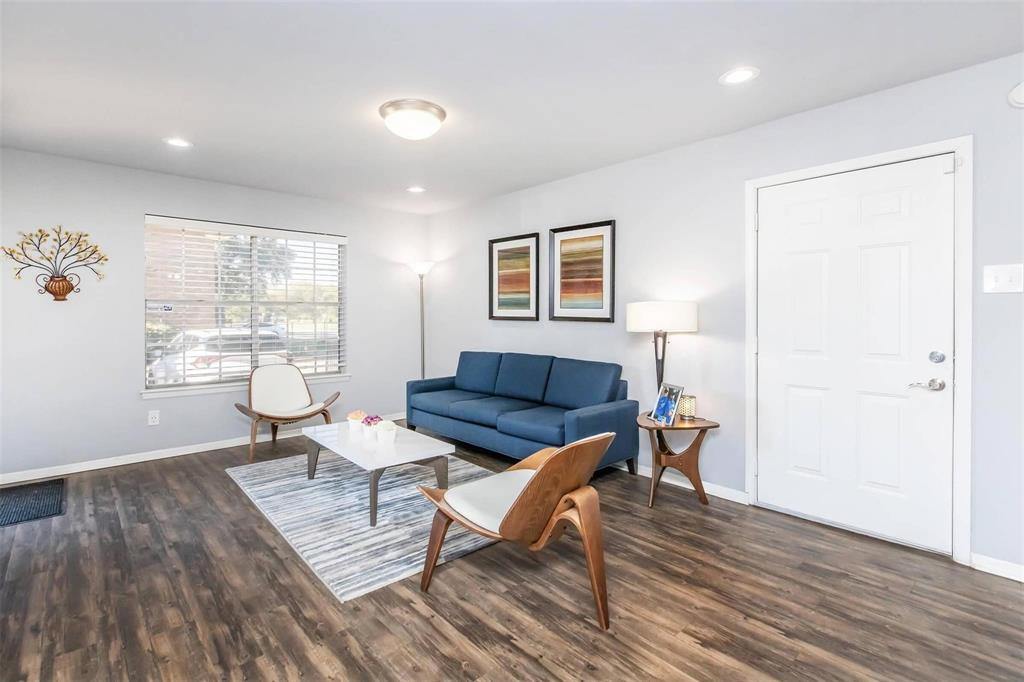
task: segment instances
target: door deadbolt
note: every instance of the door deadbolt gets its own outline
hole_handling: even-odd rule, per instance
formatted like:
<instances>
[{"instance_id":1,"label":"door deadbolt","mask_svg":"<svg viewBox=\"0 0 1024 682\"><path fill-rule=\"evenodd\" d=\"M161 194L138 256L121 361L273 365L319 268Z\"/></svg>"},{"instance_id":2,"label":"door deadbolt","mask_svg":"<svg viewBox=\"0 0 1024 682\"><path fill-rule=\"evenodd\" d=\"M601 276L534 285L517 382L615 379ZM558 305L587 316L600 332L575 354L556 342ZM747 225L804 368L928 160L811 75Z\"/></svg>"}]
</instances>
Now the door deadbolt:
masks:
<instances>
[{"instance_id":1,"label":"door deadbolt","mask_svg":"<svg viewBox=\"0 0 1024 682\"><path fill-rule=\"evenodd\" d=\"M937 364L943 363L946 358L945 354L939 351L931 351L928 357L931 362Z\"/></svg>"}]
</instances>

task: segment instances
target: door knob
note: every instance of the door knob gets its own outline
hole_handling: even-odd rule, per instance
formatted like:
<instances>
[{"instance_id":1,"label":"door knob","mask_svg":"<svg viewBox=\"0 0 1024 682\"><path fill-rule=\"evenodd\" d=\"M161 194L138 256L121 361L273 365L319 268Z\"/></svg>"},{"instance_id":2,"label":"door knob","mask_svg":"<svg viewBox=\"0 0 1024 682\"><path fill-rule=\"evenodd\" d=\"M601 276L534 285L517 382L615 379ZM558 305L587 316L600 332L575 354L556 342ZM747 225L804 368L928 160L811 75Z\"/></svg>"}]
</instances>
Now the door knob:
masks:
<instances>
[{"instance_id":1,"label":"door knob","mask_svg":"<svg viewBox=\"0 0 1024 682\"><path fill-rule=\"evenodd\" d=\"M946 382L943 380L935 378L930 378L927 383L921 382L917 382L908 384L908 388L920 388L935 391L942 391L946 386Z\"/></svg>"}]
</instances>

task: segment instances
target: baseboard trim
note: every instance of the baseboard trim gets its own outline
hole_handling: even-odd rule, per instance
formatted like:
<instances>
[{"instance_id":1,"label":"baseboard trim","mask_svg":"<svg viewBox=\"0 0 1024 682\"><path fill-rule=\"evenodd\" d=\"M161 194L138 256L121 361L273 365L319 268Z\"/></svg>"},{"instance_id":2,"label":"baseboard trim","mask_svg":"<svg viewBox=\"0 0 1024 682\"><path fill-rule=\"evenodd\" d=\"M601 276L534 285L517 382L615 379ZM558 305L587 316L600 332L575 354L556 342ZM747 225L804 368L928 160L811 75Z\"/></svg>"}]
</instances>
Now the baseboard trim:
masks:
<instances>
[{"instance_id":1,"label":"baseboard trim","mask_svg":"<svg viewBox=\"0 0 1024 682\"><path fill-rule=\"evenodd\" d=\"M234 438L193 444L91 460L56 466L27 470L0 475L0 485L5 485L52 478L76 473L114 467L155 460L180 456L248 444L250 439L247 435ZM279 432L278 439L292 438L301 435L301 427ZM392 421L405 418L405 411L381 416ZM272 438L268 432L257 436L257 442L267 442Z\"/></svg>"},{"instance_id":2,"label":"baseboard trim","mask_svg":"<svg viewBox=\"0 0 1024 682\"><path fill-rule=\"evenodd\" d=\"M974 553L971 554L971 566L978 570L1005 578L1020 582L1024 582L1024 564L1019 564Z\"/></svg>"},{"instance_id":3,"label":"baseboard trim","mask_svg":"<svg viewBox=\"0 0 1024 682\"><path fill-rule=\"evenodd\" d=\"M742 504L749 505L749 497L746 492L710 482L704 481L703 486L707 495ZM690 490L694 489L691 483L681 474L672 469L666 469L662 477L662 484L669 484ZM652 473L651 468L645 465L637 465L637 474L649 478ZM627 465L620 463L616 467L625 470Z\"/></svg>"},{"instance_id":4,"label":"baseboard trim","mask_svg":"<svg viewBox=\"0 0 1024 682\"><path fill-rule=\"evenodd\" d=\"M76 473L180 456L248 444L249 436L200 443L104 458L4 474L0 474L0 485L52 478ZM301 428L279 432L278 439L290 438L301 435ZM271 438L270 433L257 436L257 442L268 442Z\"/></svg>"}]
</instances>

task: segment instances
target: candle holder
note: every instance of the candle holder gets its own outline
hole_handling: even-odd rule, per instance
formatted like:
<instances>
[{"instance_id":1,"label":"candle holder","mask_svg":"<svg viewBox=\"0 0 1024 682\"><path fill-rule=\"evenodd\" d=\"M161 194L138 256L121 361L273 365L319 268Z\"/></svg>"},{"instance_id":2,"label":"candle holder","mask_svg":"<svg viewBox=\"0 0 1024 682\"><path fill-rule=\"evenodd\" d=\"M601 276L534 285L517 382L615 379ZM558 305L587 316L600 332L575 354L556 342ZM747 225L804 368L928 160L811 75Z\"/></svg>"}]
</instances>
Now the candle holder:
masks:
<instances>
[{"instance_id":1,"label":"candle holder","mask_svg":"<svg viewBox=\"0 0 1024 682\"><path fill-rule=\"evenodd\" d=\"M680 395L679 411L678 413L681 419L686 420L694 420L696 417L696 398L692 395Z\"/></svg>"}]
</instances>

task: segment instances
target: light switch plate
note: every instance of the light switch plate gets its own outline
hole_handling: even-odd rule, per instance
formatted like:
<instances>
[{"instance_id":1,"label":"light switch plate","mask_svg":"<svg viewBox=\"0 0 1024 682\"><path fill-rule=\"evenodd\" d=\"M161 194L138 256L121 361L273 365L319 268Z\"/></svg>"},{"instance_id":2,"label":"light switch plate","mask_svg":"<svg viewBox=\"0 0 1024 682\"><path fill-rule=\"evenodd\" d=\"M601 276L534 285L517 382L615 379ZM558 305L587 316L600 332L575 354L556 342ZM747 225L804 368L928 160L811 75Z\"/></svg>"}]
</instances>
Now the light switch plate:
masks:
<instances>
[{"instance_id":1,"label":"light switch plate","mask_svg":"<svg viewBox=\"0 0 1024 682\"><path fill-rule=\"evenodd\" d=\"M983 269L983 292L988 293L1019 293L1024 292L1024 264L1003 264L999 265L986 265Z\"/></svg>"}]
</instances>

